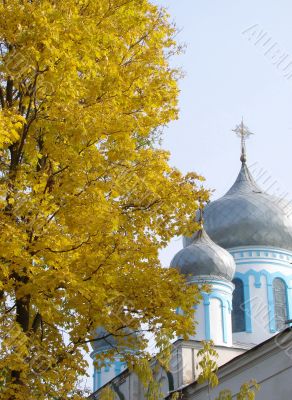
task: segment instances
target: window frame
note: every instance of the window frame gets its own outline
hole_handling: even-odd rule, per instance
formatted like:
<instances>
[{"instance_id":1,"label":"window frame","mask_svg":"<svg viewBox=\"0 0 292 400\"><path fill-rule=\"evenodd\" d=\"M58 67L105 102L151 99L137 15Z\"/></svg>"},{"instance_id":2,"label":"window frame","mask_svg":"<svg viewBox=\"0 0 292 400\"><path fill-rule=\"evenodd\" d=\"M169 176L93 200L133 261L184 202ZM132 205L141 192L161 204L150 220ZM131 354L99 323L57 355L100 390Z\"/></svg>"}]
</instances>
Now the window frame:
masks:
<instances>
[{"instance_id":1,"label":"window frame","mask_svg":"<svg viewBox=\"0 0 292 400\"><path fill-rule=\"evenodd\" d=\"M233 292L232 299L232 313L231 317L232 321L232 334L244 332L246 332L246 310L245 301L246 301L245 297L244 284L243 280L237 277L235 277L232 281L235 287ZM240 300L241 300L239 305L235 304L235 300L237 300L238 296L237 292L239 289L241 290L240 295Z\"/></svg>"},{"instance_id":2,"label":"window frame","mask_svg":"<svg viewBox=\"0 0 292 400\"><path fill-rule=\"evenodd\" d=\"M288 300L287 285L284 279L281 278L276 276L273 280L272 282L273 300L273 306L274 322L276 331L280 331L286 328L286 326L285 322L288 318ZM281 282L283 291L281 295L282 295L283 299L281 300L284 300L282 306L284 310L284 321L281 317L283 316L281 314L277 313L277 307L279 307L279 304L277 304L277 299L275 295L276 293L275 282Z\"/></svg>"}]
</instances>

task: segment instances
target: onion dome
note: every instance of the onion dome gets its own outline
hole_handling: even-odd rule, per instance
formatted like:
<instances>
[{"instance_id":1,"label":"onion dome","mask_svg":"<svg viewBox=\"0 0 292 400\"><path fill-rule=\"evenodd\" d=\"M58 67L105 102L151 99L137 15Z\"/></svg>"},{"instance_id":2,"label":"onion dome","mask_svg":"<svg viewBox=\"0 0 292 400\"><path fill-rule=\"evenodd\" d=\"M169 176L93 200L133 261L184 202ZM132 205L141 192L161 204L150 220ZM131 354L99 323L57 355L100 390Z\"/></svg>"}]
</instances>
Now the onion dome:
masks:
<instances>
[{"instance_id":1,"label":"onion dome","mask_svg":"<svg viewBox=\"0 0 292 400\"><path fill-rule=\"evenodd\" d=\"M245 246L263 246L280 248L292 251L292 219L288 214L287 205L283 200L268 194L261 190L254 180L246 164L246 158L244 142L243 141L241 159L242 165L238 176L235 182L228 192L221 198L208 204L204 211L204 219L206 231L213 241L222 247L226 249ZM184 245L187 246L192 242L193 238L184 238ZM242 122L242 128L237 128L242 130L242 135L249 133Z\"/></svg>"},{"instance_id":2,"label":"onion dome","mask_svg":"<svg viewBox=\"0 0 292 400\"><path fill-rule=\"evenodd\" d=\"M231 281L234 275L236 266L233 257L225 250L213 242L207 234L204 229L202 229L196 233L191 244L178 252L173 259L170 266L176 268L183 274L192 277L211 277L223 279Z\"/></svg>"},{"instance_id":3,"label":"onion dome","mask_svg":"<svg viewBox=\"0 0 292 400\"><path fill-rule=\"evenodd\" d=\"M117 346L117 341L114 335L109 334L104 328L100 327L96 329L95 334L95 339L91 344L94 352L106 352L110 350L111 350Z\"/></svg>"},{"instance_id":4,"label":"onion dome","mask_svg":"<svg viewBox=\"0 0 292 400\"><path fill-rule=\"evenodd\" d=\"M116 348L125 348L137 338L137 334L133 331L128 328L124 328L116 334L120 336L118 341L117 336L108 333L103 327L100 327L95 330L95 335L94 333L95 340L91 342L91 344L94 353L105 353Z\"/></svg>"}]
</instances>

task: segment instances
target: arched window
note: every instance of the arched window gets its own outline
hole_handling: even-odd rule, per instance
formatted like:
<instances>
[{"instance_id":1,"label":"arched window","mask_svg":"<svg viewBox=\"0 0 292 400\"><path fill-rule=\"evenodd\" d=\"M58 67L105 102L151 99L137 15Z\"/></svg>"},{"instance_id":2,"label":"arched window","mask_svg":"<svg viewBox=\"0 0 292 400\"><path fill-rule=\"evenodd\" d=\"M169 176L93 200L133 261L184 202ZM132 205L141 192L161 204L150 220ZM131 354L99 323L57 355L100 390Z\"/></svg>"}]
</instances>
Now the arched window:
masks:
<instances>
[{"instance_id":1,"label":"arched window","mask_svg":"<svg viewBox=\"0 0 292 400\"><path fill-rule=\"evenodd\" d=\"M232 332L236 333L237 332L243 332L246 330L245 315L245 306L244 301L245 303L244 294L244 289L242 280L236 278L232 281L235 286L235 290L234 288L232 303Z\"/></svg>"},{"instance_id":2,"label":"arched window","mask_svg":"<svg viewBox=\"0 0 292 400\"><path fill-rule=\"evenodd\" d=\"M279 331L285 328L285 322L287 319L287 303L286 286L285 282L281 279L276 277L273 281L274 306L275 322L276 330Z\"/></svg>"}]
</instances>

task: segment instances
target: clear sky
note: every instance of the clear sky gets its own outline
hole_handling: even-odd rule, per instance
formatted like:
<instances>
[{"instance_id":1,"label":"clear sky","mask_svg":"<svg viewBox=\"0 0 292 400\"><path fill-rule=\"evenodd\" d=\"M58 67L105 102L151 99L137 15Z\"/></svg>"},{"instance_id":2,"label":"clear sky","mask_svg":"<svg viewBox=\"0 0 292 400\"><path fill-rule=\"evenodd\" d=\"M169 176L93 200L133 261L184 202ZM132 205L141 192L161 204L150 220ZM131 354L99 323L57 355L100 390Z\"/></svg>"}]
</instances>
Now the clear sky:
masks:
<instances>
[{"instance_id":1,"label":"clear sky","mask_svg":"<svg viewBox=\"0 0 292 400\"><path fill-rule=\"evenodd\" d=\"M165 130L163 147L171 151L171 164L177 167L184 172L195 171L206 178L205 186L216 190L212 198L220 197L231 185L235 179L240 168L239 157L239 140L231 130L244 118L244 122L254 134L247 142L248 164L255 164L255 175L259 175L259 171L265 172L264 178L258 180L259 184L270 193L288 193L287 197L292 200L292 159L291 155L292 139L292 2L288 0L156 0L155 2L167 7L172 19L181 31L177 38L181 42L186 44L186 53L176 58L175 63L185 71L186 76L180 83L180 118ZM181 248L181 240L176 239L161 255L162 263L167 266L175 252Z\"/></svg>"},{"instance_id":2,"label":"clear sky","mask_svg":"<svg viewBox=\"0 0 292 400\"><path fill-rule=\"evenodd\" d=\"M234 181L239 171L240 141L231 130L241 121L242 115L246 124L254 134L247 143L248 165L255 164L255 176L261 171L266 174L258 182L270 193L288 193L288 199L292 199L292 70L292 0L155 0L156 3L166 6L173 20L181 30L177 38L182 43L186 43L186 50L184 54L175 59L175 65L180 66L185 72L186 76L180 83L180 118L165 130L163 147L171 152L171 164L184 172L195 171L206 178L205 186L216 190L213 199L224 194ZM174 240L161 254L162 263L167 266L174 255L182 246L181 237ZM91 378L86 382L91 387Z\"/></svg>"}]
</instances>

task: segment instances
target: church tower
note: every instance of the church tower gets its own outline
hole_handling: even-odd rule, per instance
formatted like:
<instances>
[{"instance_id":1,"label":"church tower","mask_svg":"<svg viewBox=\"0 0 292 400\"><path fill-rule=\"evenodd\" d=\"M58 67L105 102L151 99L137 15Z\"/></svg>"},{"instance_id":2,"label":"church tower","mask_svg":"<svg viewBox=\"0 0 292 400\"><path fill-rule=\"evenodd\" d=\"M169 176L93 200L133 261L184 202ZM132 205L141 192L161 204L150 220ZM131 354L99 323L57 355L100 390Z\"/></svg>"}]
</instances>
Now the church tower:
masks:
<instances>
[{"instance_id":1,"label":"church tower","mask_svg":"<svg viewBox=\"0 0 292 400\"><path fill-rule=\"evenodd\" d=\"M228 251L234 258L236 265L236 270L233 282L235 287L232 304L232 319L233 341L248 345L258 344L269 338L286 327L285 321L292 318L292 219L283 200L264 192L254 180L246 162L245 139L251 134L243 123L236 127L235 131L241 138L241 169L235 182L224 196L208 204L205 209L204 216L206 232L215 243ZM183 245L187 246L195 240L195 236L191 238L185 238Z\"/></svg>"},{"instance_id":2,"label":"church tower","mask_svg":"<svg viewBox=\"0 0 292 400\"><path fill-rule=\"evenodd\" d=\"M292 217L284 201L263 191L255 181L248 167L247 162L245 140L252 134L242 122L234 130L241 140L240 170L234 183L224 196L207 204L204 210L204 214L200 213L201 228L190 237L184 237L183 248L173 258L171 266L185 276L189 284L207 285L209 290L202 293L202 300L196 307L196 334L188 340L178 338L173 345L170 371L162 369L157 372L157 380L161 383L163 391L166 395L173 391L186 386L196 380L198 363L197 354L203 340L212 340L219 355L218 366L223 365L258 344L270 338L287 326L287 320L292 320ZM98 390L126 368L118 357L114 362L110 362L101 368L95 368L94 377L94 390ZM92 359L98 353L106 353L118 345L115 338L101 329L96 332L97 341L93 343ZM118 390L123 387L125 398L130 398L129 393L135 393L131 398L144 398L144 393L132 374L122 381L114 381L119 384Z\"/></svg>"},{"instance_id":3,"label":"church tower","mask_svg":"<svg viewBox=\"0 0 292 400\"><path fill-rule=\"evenodd\" d=\"M177 268L181 273L185 275L190 284L202 285L207 284L210 291L202 293L203 299L196 309L196 319L197 323L196 330L196 335L192 339L197 341L206 340L213 340L215 345L232 347L232 328L231 321L232 299L232 294L234 287L231 281L235 272L235 263L232 256L225 250L213 242L202 227L196 234L191 243L176 254L171 263L171 267Z\"/></svg>"}]
</instances>

